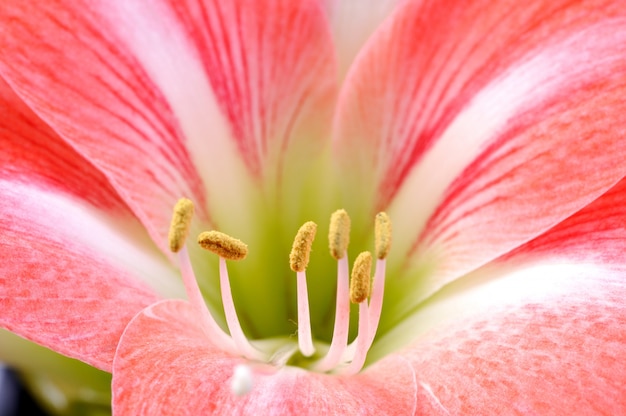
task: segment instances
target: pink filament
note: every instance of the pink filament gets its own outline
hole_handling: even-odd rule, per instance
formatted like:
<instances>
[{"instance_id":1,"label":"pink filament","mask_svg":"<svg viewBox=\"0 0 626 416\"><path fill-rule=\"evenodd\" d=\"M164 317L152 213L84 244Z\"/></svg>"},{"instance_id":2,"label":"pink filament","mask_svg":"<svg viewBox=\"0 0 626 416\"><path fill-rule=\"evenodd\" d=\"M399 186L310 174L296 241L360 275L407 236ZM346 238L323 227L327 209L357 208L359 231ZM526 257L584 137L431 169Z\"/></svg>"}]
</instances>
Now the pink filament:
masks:
<instances>
[{"instance_id":1,"label":"pink filament","mask_svg":"<svg viewBox=\"0 0 626 416\"><path fill-rule=\"evenodd\" d=\"M366 358L370 345L368 337L369 331L369 313L367 300L359 304L359 314L358 335L355 341L356 343L356 347L353 359L348 366L343 368L339 373L346 375L353 375L358 373L362 368Z\"/></svg>"},{"instance_id":2,"label":"pink filament","mask_svg":"<svg viewBox=\"0 0 626 416\"><path fill-rule=\"evenodd\" d=\"M315 350L312 340L310 320L309 306L306 276L305 270L297 273L297 294L298 316L298 340L299 348L303 355L307 357L314 354Z\"/></svg>"},{"instance_id":3,"label":"pink filament","mask_svg":"<svg viewBox=\"0 0 626 416\"><path fill-rule=\"evenodd\" d=\"M205 332L210 339L215 341L214 343L232 351L236 351L233 339L228 336L216 322L210 313L202 296L195 277L187 249L186 244L178 253L179 262L184 285L190 303L201 317Z\"/></svg>"},{"instance_id":4,"label":"pink filament","mask_svg":"<svg viewBox=\"0 0 626 416\"><path fill-rule=\"evenodd\" d=\"M346 348L348 339L350 306L349 301L349 264L347 255L338 260L338 269L337 284L335 321L332 340L330 347L325 357L314 366L315 371L325 372L335 367L339 362Z\"/></svg>"},{"instance_id":5,"label":"pink filament","mask_svg":"<svg viewBox=\"0 0 626 416\"><path fill-rule=\"evenodd\" d=\"M376 334L381 315L384 293L386 263L386 259L377 259L376 264L375 277L374 275L373 288L369 305L369 312L370 328L368 336L368 349L372 343Z\"/></svg>"},{"instance_id":6,"label":"pink filament","mask_svg":"<svg viewBox=\"0 0 626 416\"><path fill-rule=\"evenodd\" d=\"M262 353L252 346L244 334L237 316L230 286L227 268L225 259L220 257L219 261L220 281L221 293L227 325L231 335L237 348L241 354L250 359L260 359L264 358Z\"/></svg>"}]
</instances>

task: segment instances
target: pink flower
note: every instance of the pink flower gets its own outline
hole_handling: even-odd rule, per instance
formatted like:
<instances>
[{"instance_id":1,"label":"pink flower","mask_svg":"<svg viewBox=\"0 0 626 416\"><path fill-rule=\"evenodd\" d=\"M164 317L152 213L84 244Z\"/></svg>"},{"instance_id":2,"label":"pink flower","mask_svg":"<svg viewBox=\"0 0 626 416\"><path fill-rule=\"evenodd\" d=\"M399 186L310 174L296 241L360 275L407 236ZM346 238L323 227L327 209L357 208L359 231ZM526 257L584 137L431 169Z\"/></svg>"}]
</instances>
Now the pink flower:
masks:
<instances>
[{"instance_id":1,"label":"pink flower","mask_svg":"<svg viewBox=\"0 0 626 416\"><path fill-rule=\"evenodd\" d=\"M113 413L122 414L625 414L626 365L626 9L621 0L485 1L435 0L359 3L307 0L167 1L50 1L34 6L10 0L0 4L0 188L2 273L0 277L0 325L13 333L113 374ZM328 257L323 237L314 240L306 280L288 268L288 254L299 226L310 219L326 232L330 214L343 207L351 218L349 257L374 248L375 213L385 210L393 222L393 243L387 260L383 310L376 328L375 295L351 312L351 348L340 338L340 358L330 366L319 365L333 339L338 283L346 277L347 257ZM182 196L195 202L192 236L214 228L241 239L250 247L246 260L227 263L234 306L224 291L226 262L190 243L175 257L167 248L172 208ZM198 279L208 310L194 285Z\"/></svg>"}]
</instances>

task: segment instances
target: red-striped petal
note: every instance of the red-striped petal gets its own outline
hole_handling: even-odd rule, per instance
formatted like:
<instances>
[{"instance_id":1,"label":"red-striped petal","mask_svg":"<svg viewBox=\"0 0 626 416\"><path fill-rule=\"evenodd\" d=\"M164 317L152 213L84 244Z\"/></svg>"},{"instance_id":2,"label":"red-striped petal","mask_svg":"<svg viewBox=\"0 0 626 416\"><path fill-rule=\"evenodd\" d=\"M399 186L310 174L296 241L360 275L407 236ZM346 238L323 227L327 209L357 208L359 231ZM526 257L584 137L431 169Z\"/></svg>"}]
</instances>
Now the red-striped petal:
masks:
<instances>
[{"instance_id":1,"label":"red-striped petal","mask_svg":"<svg viewBox=\"0 0 626 416\"><path fill-rule=\"evenodd\" d=\"M626 108L626 10L616 1L537 1L516 5L478 0L467 3L448 1L407 3L387 22L357 60L340 99L337 123L337 149L346 172L370 197L374 208L386 208L401 228L394 238L397 255L411 257L404 269L430 268L421 281L421 299L455 278L528 241L595 199L625 175L626 142L621 128Z\"/></svg>"},{"instance_id":2,"label":"red-striped petal","mask_svg":"<svg viewBox=\"0 0 626 416\"><path fill-rule=\"evenodd\" d=\"M164 247L171 207L182 194L203 202L204 191L184 143L181 129L166 98L126 43L119 38L101 13L91 3L51 1L34 8L20 1L7 1L0 6L0 71L10 85L31 108L82 156L103 172L114 188L143 223L157 243Z\"/></svg>"}]
</instances>

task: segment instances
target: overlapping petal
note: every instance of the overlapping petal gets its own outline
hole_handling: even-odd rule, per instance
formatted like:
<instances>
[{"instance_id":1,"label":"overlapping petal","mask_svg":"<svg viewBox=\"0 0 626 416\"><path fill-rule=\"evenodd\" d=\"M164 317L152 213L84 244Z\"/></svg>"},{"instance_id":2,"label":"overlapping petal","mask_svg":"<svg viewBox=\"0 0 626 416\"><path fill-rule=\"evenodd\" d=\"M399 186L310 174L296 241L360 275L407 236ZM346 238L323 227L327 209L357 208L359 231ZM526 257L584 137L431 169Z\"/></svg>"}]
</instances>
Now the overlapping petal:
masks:
<instances>
[{"instance_id":1,"label":"overlapping petal","mask_svg":"<svg viewBox=\"0 0 626 416\"><path fill-rule=\"evenodd\" d=\"M242 359L229 356L212 345L199 325L192 307L184 301L162 301L147 308L132 321L124 333L117 351L113 371L113 410L116 415L137 414L166 415L174 413L183 415L212 414L267 414L278 415L305 414L353 414L357 415L414 414L416 393L415 375L406 361L395 357L390 357L364 373L353 377L345 377L308 373L304 370L293 367L278 369L252 363L254 373L254 384L251 392L242 397L235 396L229 387L234 368Z\"/></svg>"},{"instance_id":2,"label":"overlapping petal","mask_svg":"<svg viewBox=\"0 0 626 416\"><path fill-rule=\"evenodd\" d=\"M448 291L445 298L426 307L410 325L411 331L426 331L403 356L412 361L420 384L431 391L430 401L423 401L424 406L438 403L451 414L620 414L626 411L626 402L623 395L623 381L626 376L626 309L622 295L626 287L626 272L590 265L548 264L514 270L509 269L497 279L498 271L481 276L487 281L474 287ZM429 329L419 326L429 319L436 324Z\"/></svg>"},{"instance_id":3,"label":"overlapping petal","mask_svg":"<svg viewBox=\"0 0 626 416\"><path fill-rule=\"evenodd\" d=\"M1 325L18 334L73 357L82 359L100 368L109 369L117 341L127 321L144 306L158 298L155 290L175 295L180 294L179 283L165 261L157 255L144 230L101 172L68 145L18 98L4 81L0 79L0 142L2 149L0 156L0 181L2 212L0 246L1 271L0 300L2 307Z\"/></svg>"},{"instance_id":4,"label":"overlapping petal","mask_svg":"<svg viewBox=\"0 0 626 416\"><path fill-rule=\"evenodd\" d=\"M51 190L81 198L92 205L108 211L112 215L133 217L127 207L99 170L85 159L66 143L27 106L0 77L0 158L0 177L28 184L39 185Z\"/></svg>"},{"instance_id":5,"label":"overlapping petal","mask_svg":"<svg viewBox=\"0 0 626 416\"><path fill-rule=\"evenodd\" d=\"M330 35L322 10L315 1L159 2L76 2L54 1L32 10L22 2L4 2L0 11L2 26L2 63L0 71L31 107L80 153L102 170L160 245L167 230L166 214L175 200L182 195L195 198L202 219L217 220L207 212L205 203L219 214L232 214L232 209L250 204L247 194L251 192L248 175L258 176L269 170L274 182L280 178L286 154L295 152L301 159L321 150L325 142L313 138L327 137L335 89L334 55ZM240 209L240 222L251 215ZM298 164L297 157L288 157L289 163Z\"/></svg>"},{"instance_id":6,"label":"overlapping petal","mask_svg":"<svg viewBox=\"0 0 626 416\"><path fill-rule=\"evenodd\" d=\"M95 8L80 2L46 2L46 3L33 8L22 2L3 2L0 10L2 46L0 56L0 71L8 82L32 109L81 155L100 169L157 242L165 241L162 237L167 231L167 213L179 195L194 195L199 201L203 200L203 189L186 149L180 128L165 97L126 44L118 38Z\"/></svg>"},{"instance_id":7,"label":"overlapping petal","mask_svg":"<svg viewBox=\"0 0 626 416\"><path fill-rule=\"evenodd\" d=\"M107 223L103 213L78 200L42 189L1 178L0 185L2 218L0 218L0 254L2 258L2 270L0 274L0 325L22 336L71 357L78 358L99 368L110 371L114 351L120 336L128 321L141 309L160 298L143 280L161 281L172 294L176 283L174 275L160 258L120 234L113 219Z\"/></svg>"},{"instance_id":8,"label":"overlapping petal","mask_svg":"<svg viewBox=\"0 0 626 416\"><path fill-rule=\"evenodd\" d=\"M617 1L563 2L534 1L530 3L428 1L407 3L384 25L356 62L340 100L336 132L337 150L347 176L354 170L351 186L357 177L365 193L373 185L370 197L375 208L386 208L405 231L394 240L399 255L411 258L402 267L409 270L427 263L435 267L423 278L421 299L448 282L535 237L601 195L626 174L622 161L626 155L624 129L614 127L624 123L626 80L626 9Z\"/></svg>"},{"instance_id":9,"label":"overlapping petal","mask_svg":"<svg viewBox=\"0 0 626 416\"><path fill-rule=\"evenodd\" d=\"M382 22L383 22L403 0L374 0L364 1L321 0L326 12L333 35L333 42L336 48L340 75L345 76L357 54Z\"/></svg>"},{"instance_id":10,"label":"overlapping petal","mask_svg":"<svg viewBox=\"0 0 626 416\"><path fill-rule=\"evenodd\" d=\"M456 413L545 414L579 413L588 414L620 414L626 411L622 382L626 374L626 306L623 295L626 290L626 266L624 259L626 204L626 180L622 180L600 198L547 232L487 266L448 286L429 301L408 321L394 330L397 336L410 328L418 338L404 355L414 363L425 406Z\"/></svg>"}]
</instances>

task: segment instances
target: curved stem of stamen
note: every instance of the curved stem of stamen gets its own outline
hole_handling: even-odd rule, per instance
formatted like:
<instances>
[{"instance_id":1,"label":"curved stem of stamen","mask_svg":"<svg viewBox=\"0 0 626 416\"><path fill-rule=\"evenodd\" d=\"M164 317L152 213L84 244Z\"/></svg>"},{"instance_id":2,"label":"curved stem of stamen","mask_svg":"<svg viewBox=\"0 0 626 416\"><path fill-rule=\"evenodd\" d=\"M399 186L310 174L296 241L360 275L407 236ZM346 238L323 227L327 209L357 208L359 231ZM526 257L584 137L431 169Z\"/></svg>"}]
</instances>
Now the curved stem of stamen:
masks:
<instances>
[{"instance_id":1,"label":"curved stem of stamen","mask_svg":"<svg viewBox=\"0 0 626 416\"><path fill-rule=\"evenodd\" d=\"M386 263L386 259L376 259L376 268L374 277L372 294L371 294L369 306L369 315L370 327L368 337L368 348L370 347L375 337L380 319L381 315L384 294Z\"/></svg>"},{"instance_id":2,"label":"curved stem of stamen","mask_svg":"<svg viewBox=\"0 0 626 416\"><path fill-rule=\"evenodd\" d=\"M349 294L349 264L347 255L338 260L338 269L337 284L335 321L332 340L330 347L325 357L314 366L314 370L324 372L333 368L339 363L347 345L349 328L349 315L350 311Z\"/></svg>"},{"instance_id":3,"label":"curved stem of stamen","mask_svg":"<svg viewBox=\"0 0 626 416\"><path fill-rule=\"evenodd\" d=\"M228 336L216 322L209 311L201 294L191 263L186 245L184 245L177 254L179 259L181 273L188 298L193 308L197 310L198 314L202 317L202 323L206 334L216 345L232 351L236 351L235 345L232 338Z\"/></svg>"},{"instance_id":4,"label":"curved stem of stamen","mask_svg":"<svg viewBox=\"0 0 626 416\"><path fill-rule=\"evenodd\" d=\"M365 301L359 304L359 314L358 335L356 341L356 347L354 356L351 362L347 366L340 370L340 374L349 375L357 374L362 368L366 358L369 347L368 337L369 331L369 309L367 301Z\"/></svg>"},{"instance_id":5,"label":"curved stem of stamen","mask_svg":"<svg viewBox=\"0 0 626 416\"><path fill-rule=\"evenodd\" d=\"M226 258L219 257L219 268L221 295L228 328L236 346L242 355L250 359L263 359L264 355L258 350L252 346L244 334L237 316L230 286L226 262Z\"/></svg>"},{"instance_id":6,"label":"curved stem of stamen","mask_svg":"<svg viewBox=\"0 0 626 416\"><path fill-rule=\"evenodd\" d=\"M310 320L309 306L306 276L305 271L299 271L297 274L297 296L298 318L298 340L299 348L303 355L308 357L314 354L315 350L312 339Z\"/></svg>"}]
</instances>

